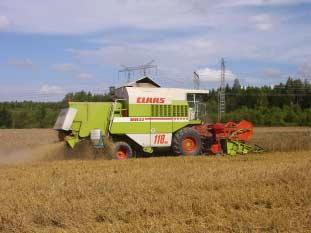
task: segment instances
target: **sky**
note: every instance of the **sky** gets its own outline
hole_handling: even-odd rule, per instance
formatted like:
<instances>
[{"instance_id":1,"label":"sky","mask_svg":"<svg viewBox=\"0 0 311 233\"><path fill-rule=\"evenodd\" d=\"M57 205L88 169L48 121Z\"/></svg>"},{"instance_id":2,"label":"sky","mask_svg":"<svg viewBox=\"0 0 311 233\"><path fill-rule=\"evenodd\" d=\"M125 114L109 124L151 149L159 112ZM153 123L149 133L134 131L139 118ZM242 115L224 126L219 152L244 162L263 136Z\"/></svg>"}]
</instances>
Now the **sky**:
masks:
<instances>
[{"instance_id":1,"label":"sky","mask_svg":"<svg viewBox=\"0 0 311 233\"><path fill-rule=\"evenodd\" d=\"M220 81L220 62L223 57L226 63L226 79L229 83L237 77L243 85L272 85L286 81L288 76L300 78L311 78L311 0L159 0L155 1L145 0L0 0L0 101L24 100L52 101L61 99L67 92L83 90L104 94L110 86L118 86L127 81L125 75L117 73L124 66L136 66L148 63L153 60L159 69L151 71L150 75L162 86L170 87L193 88L192 76L195 70L200 76L202 89L210 89L218 86Z\"/></svg>"}]
</instances>

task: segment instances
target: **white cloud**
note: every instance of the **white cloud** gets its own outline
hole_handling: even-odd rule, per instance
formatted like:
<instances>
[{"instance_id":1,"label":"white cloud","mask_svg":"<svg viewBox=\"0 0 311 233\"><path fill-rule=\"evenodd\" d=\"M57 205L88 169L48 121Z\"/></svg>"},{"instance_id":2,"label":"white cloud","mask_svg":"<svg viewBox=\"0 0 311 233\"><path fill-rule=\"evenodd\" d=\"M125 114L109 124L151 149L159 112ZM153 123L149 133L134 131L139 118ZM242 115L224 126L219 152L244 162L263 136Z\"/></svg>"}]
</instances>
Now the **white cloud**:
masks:
<instances>
[{"instance_id":1,"label":"white cloud","mask_svg":"<svg viewBox=\"0 0 311 233\"><path fill-rule=\"evenodd\" d=\"M8 29L10 25L10 21L9 20L6 16L0 15L0 31L2 31Z\"/></svg>"},{"instance_id":2,"label":"white cloud","mask_svg":"<svg viewBox=\"0 0 311 233\"><path fill-rule=\"evenodd\" d=\"M303 3L310 3L310 0L237 0L233 1L228 1L224 3L224 5L229 6L263 6L268 5L272 6L291 5Z\"/></svg>"},{"instance_id":3,"label":"white cloud","mask_svg":"<svg viewBox=\"0 0 311 233\"><path fill-rule=\"evenodd\" d=\"M311 38L311 33L299 33L303 28L296 27L290 30L284 29L277 29L263 35L254 30L249 31L242 33L233 33L228 37L226 32L214 32L214 34L205 33L186 37L165 39L148 42L126 42L122 39L114 39L113 43L105 43L101 45L97 44L98 48L86 50L74 49L69 50L78 61L84 63L91 63L111 66L116 69L120 68L121 64L132 66L143 64L151 60L155 60L160 69L159 76L164 81L171 79L184 81L188 79L188 84L191 79L193 71L199 67L214 67L219 64L219 59L224 56L228 62L227 66L228 70L232 69L231 63L237 60L243 62L249 61L277 63L282 64L298 64L311 59L311 48L305 45L304 41ZM228 78L233 79L234 75L232 70L232 73L228 73ZM257 78L247 75L247 77L240 77L254 80ZM208 75L211 77L216 77L215 73ZM177 84L182 85L182 83Z\"/></svg>"},{"instance_id":4,"label":"white cloud","mask_svg":"<svg viewBox=\"0 0 311 233\"><path fill-rule=\"evenodd\" d=\"M88 36L86 42L97 41L96 49L88 49L84 45L82 49L78 47L68 50L81 61L87 63L93 63L118 68L120 64L131 65L139 65L154 59L161 69L165 71L164 75L186 79L192 76L192 71L198 67L215 67L221 57L240 62L249 61L292 64L299 64L311 59L311 49L308 43L311 39L310 22L306 17L301 19L299 11L286 10L286 14L279 8L301 3L311 2L311 0L237 0L233 1L221 0L160 0L154 1L132 0L65 0L48 0L42 1L28 0L26 4L21 4L19 0L1 0L0 15L6 15L6 19L10 19L9 31L49 34L86 34L92 31L101 36ZM81 70L71 64L60 64L52 67L54 71L72 73L76 78ZM106 43L98 44L104 37ZM94 43L89 47L94 48ZM131 41L127 38L131 36Z\"/></svg>"},{"instance_id":5,"label":"white cloud","mask_svg":"<svg viewBox=\"0 0 311 233\"><path fill-rule=\"evenodd\" d=\"M80 73L75 76L77 78L75 79L82 80L89 80L94 78L95 77L91 74L87 73Z\"/></svg>"},{"instance_id":6,"label":"white cloud","mask_svg":"<svg viewBox=\"0 0 311 233\"><path fill-rule=\"evenodd\" d=\"M263 72L265 76L273 78L279 78L283 76L282 70L281 72L279 69L271 68L266 68Z\"/></svg>"},{"instance_id":7,"label":"white cloud","mask_svg":"<svg viewBox=\"0 0 311 233\"><path fill-rule=\"evenodd\" d=\"M272 29L273 28L273 24L271 23L258 23L257 25L256 23L256 28L259 30L264 31L268 31Z\"/></svg>"},{"instance_id":8,"label":"white cloud","mask_svg":"<svg viewBox=\"0 0 311 233\"><path fill-rule=\"evenodd\" d=\"M273 29L274 25L273 20L271 16L267 14L259 14L261 15L256 15L251 17L251 20L254 24L256 29L262 31L268 31L272 29Z\"/></svg>"},{"instance_id":9,"label":"white cloud","mask_svg":"<svg viewBox=\"0 0 311 233\"><path fill-rule=\"evenodd\" d=\"M8 65L13 66L17 68L26 69L30 69L34 68L34 66L33 62L29 59L9 59L7 63Z\"/></svg>"},{"instance_id":10,"label":"white cloud","mask_svg":"<svg viewBox=\"0 0 311 233\"><path fill-rule=\"evenodd\" d=\"M75 50L71 49L70 52L78 59L87 63L92 62L102 64L107 64L118 67L121 64L130 65L136 65L143 64L151 60L156 60L161 67L164 67L176 65L177 63L181 66L189 66L193 67L194 64L199 64L202 62L200 58L205 57L205 62L212 61L219 58L214 58L211 56L215 51L216 44L215 44L206 37L195 37L191 38L171 39L153 42L129 43L125 43L117 40L115 44L105 46L92 50Z\"/></svg>"},{"instance_id":11,"label":"white cloud","mask_svg":"<svg viewBox=\"0 0 311 233\"><path fill-rule=\"evenodd\" d=\"M293 63L300 63L310 58L310 46L305 42L311 39L311 35L308 23L301 24L290 21L290 15L295 15L295 12L288 12L285 16L282 12L274 11L267 11L258 7L262 5L275 6L291 5L306 2L311 2L311 0L244 0L228 1L222 0L218 1L210 0L170 0L147 1L129 0L91 0L86 2L82 0L48 0L44 1L28 0L26 4L20 4L20 0L2 0L2 5L6 15L12 19L13 25L10 29L21 32L66 34L81 34L89 32L125 28L131 29L136 28L142 29L143 33L135 36L132 44L126 38L127 34L126 30L121 35L117 33L117 38L109 38L111 33L103 34L107 41L111 41L96 49L72 50L76 55L91 63L112 64L117 67L121 64L138 64L155 59L171 66L174 61L181 66L190 63L199 66L205 65L218 59L223 56L228 58L266 60ZM189 30L188 37L175 36L170 39L157 40L158 36L165 38L167 32L159 31L152 31L155 29L173 29L173 32L177 30ZM151 36L155 39L149 43L144 41L144 36ZM54 68L64 71L72 68L68 63L65 67ZM199 31L192 32L191 29L206 26ZM259 31L248 30L251 26ZM270 31L262 36L262 31ZM94 36L94 40L103 39Z\"/></svg>"},{"instance_id":12,"label":"white cloud","mask_svg":"<svg viewBox=\"0 0 311 233\"><path fill-rule=\"evenodd\" d=\"M92 0L88 1L82 0L59 0L47 1L28 0L26 4L21 4L19 0L2 0L1 3L7 9L6 12L12 19L14 23L14 27L12 30L27 32L44 33L53 33L70 34L92 32L117 27L159 28L179 28L188 27L194 25L205 25L206 21L202 20L202 15L197 15L190 11L193 6L188 1L182 0L174 0L168 1L164 0L150 1L124 0ZM213 1L209 0L207 1L211 6Z\"/></svg>"},{"instance_id":13,"label":"white cloud","mask_svg":"<svg viewBox=\"0 0 311 233\"><path fill-rule=\"evenodd\" d=\"M155 59L160 68L167 69L167 68L184 70L185 69L192 70L201 67L215 65L221 57L225 57L230 61L237 59L240 60L252 60L268 62L275 62L289 64L299 64L311 59L311 48L304 42L311 39L311 32L298 33L304 29L297 27L295 28L274 30L267 34L259 34L255 31L249 31L242 33L233 33L228 37L226 32L215 32L212 34L206 33L199 35L146 42L124 42L121 38L117 39L111 44L104 44L96 49L88 49L84 50L78 49L71 49L70 51L80 62L102 64L109 65L118 68L120 64L131 65L138 65Z\"/></svg>"},{"instance_id":14,"label":"white cloud","mask_svg":"<svg viewBox=\"0 0 311 233\"><path fill-rule=\"evenodd\" d=\"M235 27L242 24L248 24L247 20L240 20L242 15L251 15L255 13L249 9L242 11L236 7L267 5L278 6L296 4L303 2L310 2L310 0L264 0L241 0L231 1L221 0L217 1L211 0L162 0L152 1L130 0L91 0L87 1L83 0L48 0L42 1L32 0L28 0L26 4L21 4L19 0L1 0L2 5L13 23L11 29L13 31L38 33L57 34L77 34L100 31L113 28L128 28L157 29L182 29L194 27L206 26L215 28L222 27ZM259 27L266 30L269 26L265 23L260 23Z\"/></svg>"},{"instance_id":15,"label":"white cloud","mask_svg":"<svg viewBox=\"0 0 311 233\"><path fill-rule=\"evenodd\" d=\"M76 65L68 63L64 63L66 64L56 64L51 66L51 70L56 72L67 73L71 73L77 71L78 67Z\"/></svg>"},{"instance_id":16,"label":"white cloud","mask_svg":"<svg viewBox=\"0 0 311 233\"><path fill-rule=\"evenodd\" d=\"M199 74L200 78L201 81L214 82L220 82L221 72L221 70L212 69L207 67L208 68L200 69L196 72ZM227 82L228 81L232 81L238 77L230 70L226 70L225 77Z\"/></svg>"},{"instance_id":17,"label":"white cloud","mask_svg":"<svg viewBox=\"0 0 311 233\"><path fill-rule=\"evenodd\" d=\"M65 90L60 86L54 85L50 85L46 84L40 87L42 88L39 89L39 93L44 95L48 95L63 94L65 93Z\"/></svg>"}]
</instances>

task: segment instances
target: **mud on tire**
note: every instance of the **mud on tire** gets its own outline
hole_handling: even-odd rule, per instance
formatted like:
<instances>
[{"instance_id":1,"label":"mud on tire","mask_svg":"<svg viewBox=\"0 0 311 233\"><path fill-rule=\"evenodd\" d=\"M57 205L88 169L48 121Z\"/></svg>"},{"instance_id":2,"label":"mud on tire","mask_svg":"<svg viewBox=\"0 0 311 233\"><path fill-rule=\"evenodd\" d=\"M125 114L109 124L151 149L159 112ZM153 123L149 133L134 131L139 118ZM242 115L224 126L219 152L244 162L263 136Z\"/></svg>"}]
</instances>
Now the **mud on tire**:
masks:
<instances>
[{"instance_id":1,"label":"mud on tire","mask_svg":"<svg viewBox=\"0 0 311 233\"><path fill-rule=\"evenodd\" d=\"M200 155L202 151L202 143L201 138L197 131L191 128L185 128L180 130L173 136L172 145L172 151L177 155L186 155L184 156L191 155Z\"/></svg>"}]
</instances>

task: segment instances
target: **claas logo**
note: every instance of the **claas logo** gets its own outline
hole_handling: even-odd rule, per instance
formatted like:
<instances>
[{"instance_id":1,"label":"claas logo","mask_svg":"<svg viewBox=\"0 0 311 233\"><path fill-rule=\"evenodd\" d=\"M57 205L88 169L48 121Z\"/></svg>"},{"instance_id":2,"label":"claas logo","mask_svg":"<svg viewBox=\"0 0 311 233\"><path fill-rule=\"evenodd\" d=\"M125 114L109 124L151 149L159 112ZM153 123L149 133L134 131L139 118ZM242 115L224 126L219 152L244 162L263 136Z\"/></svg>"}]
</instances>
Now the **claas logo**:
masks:
<instances>
[{"instance_id":1,"label":"claas logo","mask_svg":"<svg viewBox=\"0 0 311 233\"><path fill-rule=\"evenodd\" d=\"M140 104L150 103L154 103L161 104L165 103L165 98L161 98L145 97L138 97L136 102Z\"/></svg>"}]
</instances>

